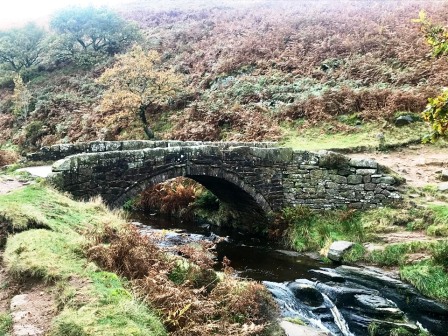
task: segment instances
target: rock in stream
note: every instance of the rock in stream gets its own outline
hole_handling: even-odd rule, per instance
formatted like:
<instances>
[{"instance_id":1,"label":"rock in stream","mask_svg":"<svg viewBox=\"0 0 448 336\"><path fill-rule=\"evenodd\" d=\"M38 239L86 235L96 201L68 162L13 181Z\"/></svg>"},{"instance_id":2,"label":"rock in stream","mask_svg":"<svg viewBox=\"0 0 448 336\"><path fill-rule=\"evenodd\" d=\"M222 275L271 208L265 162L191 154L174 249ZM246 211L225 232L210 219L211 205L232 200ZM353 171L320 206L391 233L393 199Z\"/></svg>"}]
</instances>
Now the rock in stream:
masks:
<instances>
[{"instance_id":1,"label":"rock in stream","mask_svg":"<svg viewBox=\"0 0 448 336\"><path fill-rule=\"evenodd\" d=\"M431 300L422 296L411 286L385 273L375 269L345 266L341 266L335 269L326 269L312 270L313 276L312 280L302 279L284 283L264 282L281 307L283 317L298 317L311 326L336 336L360 336L369 335L369 330L375 330L375 336L388 336L395 330L407 331L411 335L417 335L424 329L436 336L446 336L448 328L448 306Z\"/></svg>"}]
</instances>

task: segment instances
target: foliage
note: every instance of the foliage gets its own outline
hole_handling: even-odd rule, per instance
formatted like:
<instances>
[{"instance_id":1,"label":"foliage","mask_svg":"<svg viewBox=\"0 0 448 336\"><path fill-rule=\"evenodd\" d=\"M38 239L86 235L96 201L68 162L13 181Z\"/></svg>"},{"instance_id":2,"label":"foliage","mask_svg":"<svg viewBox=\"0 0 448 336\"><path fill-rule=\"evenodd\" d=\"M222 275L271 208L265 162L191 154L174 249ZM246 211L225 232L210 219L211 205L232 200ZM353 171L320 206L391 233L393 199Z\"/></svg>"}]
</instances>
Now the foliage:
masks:
<instances>
[{"instance_id":1,"label":"foliage","mask_svg":"<svg viewBox=\"0 0 448 336\"><path fill-rule=\"evenodd\" d=\"M198 9L184 4L175 10L155 9L145 1L121 8L120 13L124 18L137 21L146 40L141 41L145 48L157 50L163 62L163 69L171 68L184 75L185 80L178 96L167 104L150 104L145 110L149 125L156 125L160 137L195 140L273 140L289 138L300 146L333 148L332 143L318 144L326 134L344 133L338 139L345 147L354 145L360 138L363 143L377 142L373 132L378 126L385 135L386 145L416 140L426 131L421 124L398 129L389 124L399 113L420 112L426 107L428 97L435 97L446 83L448 64L444 58L427 58L428 46L421 42L421 32L410 22L422 1L410 0L405 2L381 1L372 6L367 1L345 2L335 1L313 2L304 7L298 2L279 1L266 7L267 0L241 7L206 5L210 10ZM91 67L83 68L57 58L23 77L33 97L30 108L35 111L23 124L46 120L47 133L40 138L39 144L52 144L58 141L88 141L100 137L108 139L144 138L138 107L131 114L118 109L96 113L101 94L106 88L93 83L110 60L109 53L101 48L97 53L91 45L86 52L80 43L71 38L58 56L72 58L70 50L75 52L75 60ZM3 72L0 76L0 110L11 112L12 81ZM448 18L443 1L425 2L425 8L434 22L446 22ZM24 143L24 135L13 128L23 126L0 121L1 139L14 135L16 143ZM81 25L82 29L94 28L86 21L65 20L64 24ZM108 116L112 130L104 131L103 116ZM58 38L48 49L58 54ZM135 105L136 99L127 95L120 98ZM163 4L164 8L173 7L173 2ZM93 41L87 35L83 35L88 44ZM367 135L362 131L371 126Z\"/></svg>"},{"instance_id":2,"label":"foliage","mask_svg":"<svg viewBox=\"0 0 448 336\"><path fill-rule=\"evenodd\" d=\"M434 23L428 18L427 13L422 9L419 14L419 18L412 21L419 24L420 24L420 28L426 38L426 42L430 45L432 49L433 55L437 57L448 54L448 43L447 39L448 37L448 33L444 27L440 25Z\"/></svg>"},{"instance_id":3,"label":"foliage","mask_svg":"<svg viewBox=\"0 0 448 336\"><path fill-rule=\"evenodd\" d=\"M166 334L162 324L154 312L133 297L125 281L114 274L100 271L97 266L86 259L85 253L92 234L105 231L105 222L109 228L123 226L123 220L110 213L99 200L87 203L76 202L59 193L38 185L26 188L1 196L0 203L3 211L7 213L15 230L27 228L19 223L26 221L29 230L9 236L4 255L5 266L9 273L20 278L33 277L39 280L56 281L60 290L58 294L59 310L49 333L54 336L71 335L155 335L162 336ZM33 229L29 222L33 218L47 224L46 229Z\"/></svg>"},{"instance_id":4,"label":"foliage","mask_svg":"<svg viewBox=\"0 0 448 336\"><path fill-rule=\"evenodd\" d=\"M430 141L435 141L439 137L448 135L448 89L444 89L440 95L434 98L429 98L427 106L422 115L424 120L430 123L433 131L432 134L426 137L424 141L432 140Z\"/></svg>"},{"instance_id":5,"label":"foliage","mask_svg":"<svg viewBox=\"0 0 448 336\"><path fill-rule=\"evenodd\" d=\"M213 262L209 253L202 247L185 246L178 249L188 261L169 258L160 252L153 241L148 237L141 236L139 232L131 227L125 227L120 232L107 229L99 234L89 252L90 258L107 268L127 276L132 280L149 303L159 309L162 314L166 326L171 335L180 336L194 335L203 336L214 334L224 335L261 335L267 324L271 322L276 314L276 309L271 297L263 286L254 282L237 280L231 276L228 267L222 280L218 282L216 274L211 268Z\"/></svg>"},{"instance_id":6,"label":"foliage","mask_svg":"<svg viewBox=\"0 0 448 336\"><path fill-rule=\"evenodd\" d=\"M150 104L161 105L166 104L169 99L174 97L175 94L182 82L182 77L174 72L172 69L164 69L161 65L160 55L155 51L145 52L141 46L135 46L128 53L118 56L116 62L113 67L106 70L99 79L99 82L107 88L103 96L100 107L102 111L106 113L108 125L121 124L127 125L137 117L139 117L149 138L153 137L151 129L147 129L146 110Z\"/></svg>"},{"instance_id":7,"label":"foliage","mask_svg":"<svg viewBox=\"0 0 448 336\"><path fill-rule=\"evenodd\" d=\"M448 241L440 241L436 243L431 247L432 259L435 264L442 266L448 271Z\"/></svg>"},{"instance_id":8,"label":"foliage","mask_svg":"<svg viewBox=\"0 0 448 336\"><path fill-rule=\"evenodd\" d=\"M22 28L14 28L4 31L0 31L0 64L4 65L6 69L10 69L17 73L19 73L26 69L34 67L41 63L46 52L48 52L46 41L46 33L44 29L31 22Z\"/></svg>"},{"instance_id":9,"label":"foliage","mask_svg":"<svg viewBox=\"0 0 448 336\"><path fill-rule=\"evenodd\" d=\"M204 192L204 188L199 184L192 180L179 177L148 188L144 191L142 193L136 206L145 210L154 210L158 211L162 214L166 214L180 217L191 215L192 206L198 196Z\"/></svg>"},{"instance_id":10,"label":"foliage","mask_svg":"<svg viewBox=\"0 0 448 336\"><path fill-rule=\"evenodd\" d=\"M8 336L12 328L13 322L11 315L9 314L4 313L0 313L0 335L4 336Z\"/></svg>"},{"instance_id":11,"label":"foliage","mask_svg":"<svg viewBox=\"0 0 448 336\"><path fill-rule=\"evenodd\" d=\"M433 130L433 132L425 138L425 141L434 141L439 137L447 135L448 125L448 118L447 114L448 108L448 92L445 88L437 97L428 99L428 103L422 115L425 121L429 122ZM448 36L448 31L443 27L432 22L428 17L426 11L420 11L419 18L413 21L421 25L420 26L421 30L426 38L426 42L431 46L433 54L436 57L444 56L448 54L448 44L447 40Z\"/></svg>"},{"instance_id":12,"label":"foliage","mask_svg":"<svg viewBox=\"0 0 448 336\"><path fill-rule=\"evenodd\" d=\"M428 251L431 245L425 242L410 242L408 243L399 243L387 245L384 250L375 250L370 253L367 258L369 261L382 266L391 266L402 265L406 264L407 260L407 255L418 252L423 252Z\"/></svg>"},{"instance_id":13,"label":"foliage","mask_svg":"<svg viewBox=\"0 0 448 336\"><path fill-rule=\"evenodd\" d=\"M57 231L68 231L80 229L89 224L101 226L100 224L106 222L117 225L121 222L112 214L108 211L106 206L99 201L98 199L88 203L77 202L41 184L35 184L4 195L0 195L0 213L5 214L11 220L14 231L21 231L36 227L43 228L47 228Z\"/></svg>"},{"instance_id":14,"label":"foliage","mask_svg":"<svg viewBox=\"0 0 448 336\"><path fill-rule=\"evenodd\" d=\"M425 295L444 302L448 302L448 274L444 268L444 267L433 263L429 261L424 261L417 264L403 266L400 270L400 277L404 280L409 282Z\"/></svg>"},{"instance_id":15,"label":"foliage","mask_svg":"<svg viewBox=\"0 0 448 336\"><path fill-rule=\"evenodd\" d=\"M19 157L17 153L13 151L9 150L0 150L0 167L1 167L12 164L18 161Z\"/></svg>"},{"instance_id":16,"label":"foliage","mask_svg":"<svg viewBox=\"0 0 448 336\"><path fill-rule=\"evenodd\" d=\"M122 19L114 12L105 8L91 7L73 7L61 10L54 15L51 21L51 27L58 35L57 39L54 43L59 54L58 56L63 59L66 57L73 58L81 53L81 57L78 61L86 60L90 62L95 61L95 56L102 54L113 55L124 50L134 42L138 37L138 32L136 27Z\"/></svg>"},{"instance_id":17,"label":"foliage","mask_svg":"<svg viewBox=\"0 0 448 336\"><path fill-rule=\"evenodd\" d=\"M319 250L327 246L332 242L338 240L349 240L357 242L363 242L366 238L367 233L361 222L359 213L353 210L346 211L342 210L335 210L318 213L308 208L301 206L295 206L297 207L285 208L275 222L282 227L286 227L285 235L288 244L298 251Z\"/></svg>"}]
</instances>

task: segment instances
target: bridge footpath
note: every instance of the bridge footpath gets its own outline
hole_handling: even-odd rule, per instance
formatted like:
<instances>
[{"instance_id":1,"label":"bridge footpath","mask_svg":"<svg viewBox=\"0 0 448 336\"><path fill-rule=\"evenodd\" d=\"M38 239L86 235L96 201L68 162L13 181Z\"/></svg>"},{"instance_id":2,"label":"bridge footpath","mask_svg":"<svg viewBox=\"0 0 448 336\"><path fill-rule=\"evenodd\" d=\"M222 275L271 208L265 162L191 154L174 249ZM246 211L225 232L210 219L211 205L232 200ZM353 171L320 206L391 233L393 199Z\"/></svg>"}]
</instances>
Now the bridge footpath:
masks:
<instances>
[{"instance_id":1,"label":"bridge footpath","mask_svg":"<svg viewBox=\"0 0 448 336\"><path fill-rule=\"evenodd\" d=\"M42 161L59 160L53 164L52 180L57 188L71 193L76 197L86 199L99 194L109 205L120 206L146 188L153 185L178 176L188 177L202 184L219 198L238 210L254 213L276 211L286 206L302 205L317 209L350 208L365 209L384 205L399 198L396 179L388 174L386 169L373 160L365 159L352 159L341 154L325 151L316 153L279 147L274 143L206 142L153 141L120 141L116 142L95 142L75 144L64 144L41 148L40 152L29 155L29 159Z\"/></svg>"}]
</instances>

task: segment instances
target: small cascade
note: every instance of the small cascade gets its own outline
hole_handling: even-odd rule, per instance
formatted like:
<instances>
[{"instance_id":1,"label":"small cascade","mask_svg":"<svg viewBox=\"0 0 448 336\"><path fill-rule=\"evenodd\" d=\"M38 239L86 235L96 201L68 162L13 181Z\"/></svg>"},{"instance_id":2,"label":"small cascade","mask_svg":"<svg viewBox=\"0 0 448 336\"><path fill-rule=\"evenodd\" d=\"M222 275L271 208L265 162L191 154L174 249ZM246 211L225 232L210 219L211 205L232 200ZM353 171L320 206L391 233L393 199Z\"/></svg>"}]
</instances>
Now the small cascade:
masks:
<instances>
[{"instance_id":1,"label":"small cascade","mask_svg":"<svg viewBox=\"0 0 448 336\"><path fill-rule=\"evenodd\" d=\"M343 317L341 313L338 309L333 303L328 296L322 293L322 295L324 299L326 307L330 309L332 313L334 320L335 323L341 332L344 336L355 336L354 334L350 332L348 325L346 321Z\"/></svg>"},{"instance_id":2,"label":"small cascade","mask_svg":"<svg viewBox=\"0 0 448 336\"><path fill-rule=\"evenodd\" d=\"M336 334L331 330L324 325L319 317L315 314L305 305L301 303L301 301L296 298L294 294L291 290L286 284L282 283L277 283L273 282L263 281L263 283L266 287L271 293L279 305L282 312L282 316L294 318L297 317L299 318L308 325L312 327L320 330L326 332L339 336L339 334Z\"/></svg>"}]
</instances>

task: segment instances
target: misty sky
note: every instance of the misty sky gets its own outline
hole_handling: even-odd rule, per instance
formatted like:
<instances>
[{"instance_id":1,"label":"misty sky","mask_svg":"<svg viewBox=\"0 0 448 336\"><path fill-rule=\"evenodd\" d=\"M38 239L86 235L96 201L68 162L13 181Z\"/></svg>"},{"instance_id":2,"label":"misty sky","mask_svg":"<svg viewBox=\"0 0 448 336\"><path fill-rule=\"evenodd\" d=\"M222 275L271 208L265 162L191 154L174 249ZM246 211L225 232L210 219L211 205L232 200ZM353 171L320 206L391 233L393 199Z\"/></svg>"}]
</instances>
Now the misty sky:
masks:
<instances>
[{"instance_id":1,"label":"misty sky","mask_svg":"<svg viewBox=\"0 0 448 336\"><path fill-rule=\"evenodd\" d=\"M58 9L72 5L87 5L91 4L96 5L112 5L120 3L130 2L130 0L6 0L0 0L0 26L17 23L21 23L33 20L38 20L44 17L46 17L53 12Z\"/></svg>"}]
</instances>

